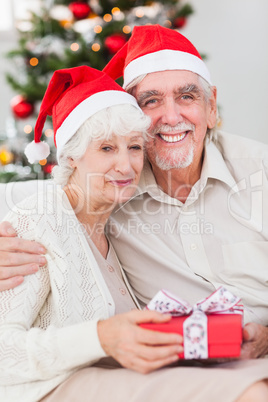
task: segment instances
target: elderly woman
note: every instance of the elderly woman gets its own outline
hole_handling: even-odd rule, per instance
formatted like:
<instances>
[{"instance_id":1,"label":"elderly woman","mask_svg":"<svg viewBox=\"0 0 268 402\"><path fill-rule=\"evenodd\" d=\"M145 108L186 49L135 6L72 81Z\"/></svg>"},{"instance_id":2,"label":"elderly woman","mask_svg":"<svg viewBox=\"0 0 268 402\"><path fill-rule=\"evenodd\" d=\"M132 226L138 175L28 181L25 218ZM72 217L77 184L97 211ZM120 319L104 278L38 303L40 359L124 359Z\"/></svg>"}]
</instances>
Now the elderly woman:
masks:
<instances>
[{"instance_id":1,"label":"elderly woman","mask_svg":"<svg viewBox=\"0 0 268 402\"><path fill-rule=\"evenodd\" d=\"M122 271L113 248L105 234L105 225L111 212L116 205L127 200L134 194L143 165L143 147L149 120L142 113L134 98L103 73L87 66L55 71L43 100L35 129L35 141L27 147L26 154L31 162L46 157L49 151L46 144L40 140L44 123L47 115L52 115L59 166L55 167L53 174L57 185L48 185L45 193L31 196L9 213L6 219L11 222L21 238L41 241L47 249L47 266L30 276L17 288L0 293L0 401L24 401L31 402L43 400L83 401L99 395L101 400L100 390L94 388L97 379L110 372L107 368L123 366L144 373L176 361L181 350L181 339L178 335L156 333L140 328L138 323L150 321L165 321L170 319L154 312L138 311L138 305ZM88 365L91 371L86 381L91 383L92 395L87 399L83 393L79 394L79 385L69 386ZM114 400L118 400L115 393Z\"/></svg>"}]
</instances>

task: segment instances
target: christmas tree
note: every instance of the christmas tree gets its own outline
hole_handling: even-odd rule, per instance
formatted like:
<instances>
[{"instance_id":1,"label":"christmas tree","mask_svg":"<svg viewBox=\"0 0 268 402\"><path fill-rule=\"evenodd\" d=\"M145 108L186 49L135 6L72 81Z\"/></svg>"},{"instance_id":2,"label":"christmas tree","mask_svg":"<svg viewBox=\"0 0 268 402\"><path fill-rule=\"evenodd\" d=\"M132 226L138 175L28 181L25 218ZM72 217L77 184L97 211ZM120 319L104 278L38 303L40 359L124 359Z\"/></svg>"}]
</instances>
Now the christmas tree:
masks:
<instances>
[{"instance_id":1,"label":"christmas tree","mask_svg":"<svg viewBox=\"0 0 268 402\"><path fill-rule=\"evenodd\" d=\"M182 29L186 23L189 16L193 11L191 6L178 0L153 1L129 0L92 0L88 1L44 0L39 13L31 12L28 20L18 21L17 26L19 37L17 49L10 51L7 56L15 63L17 73L13 75L7 73L7 80L9 84L17 94L11 101L11 107L14 120L9 128L12 133L12 139L3 139L0 148L0 182L41 178L49 178L53 166L56 165L55 152L50 155L47 160L40 160L39 164L29 165L24 155L23 151L27 143L33 140L33 134L34 124L39 107L49 81L54 71L58 69L74 67L85 64L98 69L102 69L110 59L124 44L128 40L135 25L158 24L175 29ZM53 142L53 133L51 121L48 120L43 130L48 142Z\"/></svg>"}]
</instances>

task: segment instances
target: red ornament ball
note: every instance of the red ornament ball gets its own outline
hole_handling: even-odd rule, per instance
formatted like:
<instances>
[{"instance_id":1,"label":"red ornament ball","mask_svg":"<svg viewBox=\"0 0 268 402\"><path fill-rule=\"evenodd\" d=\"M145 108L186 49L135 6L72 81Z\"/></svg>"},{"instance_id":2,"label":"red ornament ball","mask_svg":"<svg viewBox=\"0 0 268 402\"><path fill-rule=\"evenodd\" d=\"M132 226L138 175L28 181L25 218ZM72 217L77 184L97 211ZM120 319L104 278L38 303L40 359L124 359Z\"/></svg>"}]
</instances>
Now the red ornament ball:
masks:
<instances>
[{"instance_id":1,"label":"red ornament ball","mask_svg":"<svg viewBox=\"0 0 268 402\"><path fill-rule=\"evenodd\" d=\"M76 19L79 20L87 18L92 9L90 7L86 2L82 1L75 1L69 4L69 8L73 14Z\"/></svg>"},{"instance_id":2,"label":"red ornament ball","mask_svg":"<svg viewBox=\"0 0 268 402\"><path fill-rule=\"evenodd\" d=\"M55 166L57 165L54 164L45 164L47 165L43 166L43 170L45 174L51 174L52 170L54 167Z\"/></svg>"},{"instance_id":3,"label":"red ornament ball","mask_svg":"<svg viewBox=\"0 0 268 402\"><path fill-rule=\"evenodd\" d=\"M127 42L127 38L123 34L117 33L119 34L113 34L107 37L104 42L105 47L107 48L110 54L114 54L119 50L121 49L123 45Z\"/></svg>"},{"instance_id":4,"label":"red ornament ball","mask_svg":"<svg viewBox=\"0 0 268 402\"><path fill-rule=\"evenodd\" d=\"M177 17L173 22L174 27L177 28L182 28L186 25L187 19L186 17Z\"/></svg>"},{"instance_id":5,"label":"red ornament ball","mask_svg":"<svg viewBox=\"0 0 268 402\"><path fill-rule=\"evenodd\" d=\"M34 105L21 95L18 95L13 98L12 99L10 105L11 103L11 108L16 118L22 119L26 118L32 115L34 111Z\"/></svg>"}]
</instances>

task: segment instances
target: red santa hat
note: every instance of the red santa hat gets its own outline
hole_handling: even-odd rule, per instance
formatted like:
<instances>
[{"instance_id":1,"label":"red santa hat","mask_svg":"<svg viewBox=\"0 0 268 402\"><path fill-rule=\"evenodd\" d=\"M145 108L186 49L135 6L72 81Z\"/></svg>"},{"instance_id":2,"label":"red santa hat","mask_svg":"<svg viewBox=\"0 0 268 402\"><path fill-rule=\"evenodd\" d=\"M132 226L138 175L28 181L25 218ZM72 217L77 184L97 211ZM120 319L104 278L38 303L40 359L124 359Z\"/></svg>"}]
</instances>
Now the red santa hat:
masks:
<instances>
[{"instance_id":1,"label":"red santa hat","mask_svg":"<svg viewBox=\"0 0 268 402\"><path fill-rule=\"evenodd\" d=\"M135 26L133 30L132 35L128 42L119 50L103 70L114 79L124 76L124 88L136 78L141 75L149 73L170 70L187 70L195 73L204 78L207 82L211 84L210 75L208 70L199 53L190 41L177 31L163 27L159 25L148 25L144 26Z\"/></svg>"},{"instance_id":2,"label":"red santa hat","mask_svg":"<svg viewBox=\"0 0 268 402\"><path fill-rule=\"evenodd\" d=\"M54 132L54 142L57 148L57 155L59 157L64 146L71 138L85 121L95 113L108 107L121 104L130 104L140 109L134 97L125 92L116 82L103 72L87 66L74 67L76 68L64 69L55 71L51 79L41 104L39 115L36 122L34 136L34 141L26 146L25 153L30 163L47 158L50 152L49 145L41 140L42 132L47 115L52 116Z\"/></svg>"}]
</instances>

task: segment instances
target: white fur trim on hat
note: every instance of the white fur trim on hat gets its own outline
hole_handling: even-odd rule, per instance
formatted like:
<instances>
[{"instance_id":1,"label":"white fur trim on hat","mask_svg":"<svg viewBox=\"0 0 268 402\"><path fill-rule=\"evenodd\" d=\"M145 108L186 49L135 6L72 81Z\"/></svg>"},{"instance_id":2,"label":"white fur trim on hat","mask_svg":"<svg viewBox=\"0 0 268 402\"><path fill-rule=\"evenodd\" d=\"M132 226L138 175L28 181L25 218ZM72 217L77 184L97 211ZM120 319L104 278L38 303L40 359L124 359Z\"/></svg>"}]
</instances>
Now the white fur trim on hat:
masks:
<instances>
[{"instance_id":1,"label":"white fur trim on hat","mask_svg":"<svg viewBox=\"0 0 268 402\"><path fill-rule=\"evenodd\" d=\"M57 156L58 160L64 146L71 138L88 118L92 116L99 111L111 106L123 104L131 104L137 108L140 109L134 97L124 91L109 90L96 93L87 98L83 101L75 108L72 111L63 122L56 132Z\"/></svg>"},{"instance_id":2,"label":"white fur trim on hat","mask_svg":"<svg viewBox=\"0 0 268 402\"><path fill-rule=\"evenodd\" d=\"M124 83L123 88L125 88L136 78L141 75L156 72L168 70L185 70L193 72L199 75L205 79L208 83L212 85L211 81L210 74L204 62L198 57L186 52L166 49L144 55L130 62L126 67L124 71Z\"/></svg>"},{"instance_id":3,"label":"white fur trim on hat","mask_svg":"<svg viewBox=\"0 0 268 402\"><path fill-rule=\"evenodd\" d=\"M29 162L30 163L34 163L47 158L47 157L50 153L50 148L48 144L46 142L42 141L37 143L33 141L27 145L24 152Z\"/></svg>"}]
</instances>

